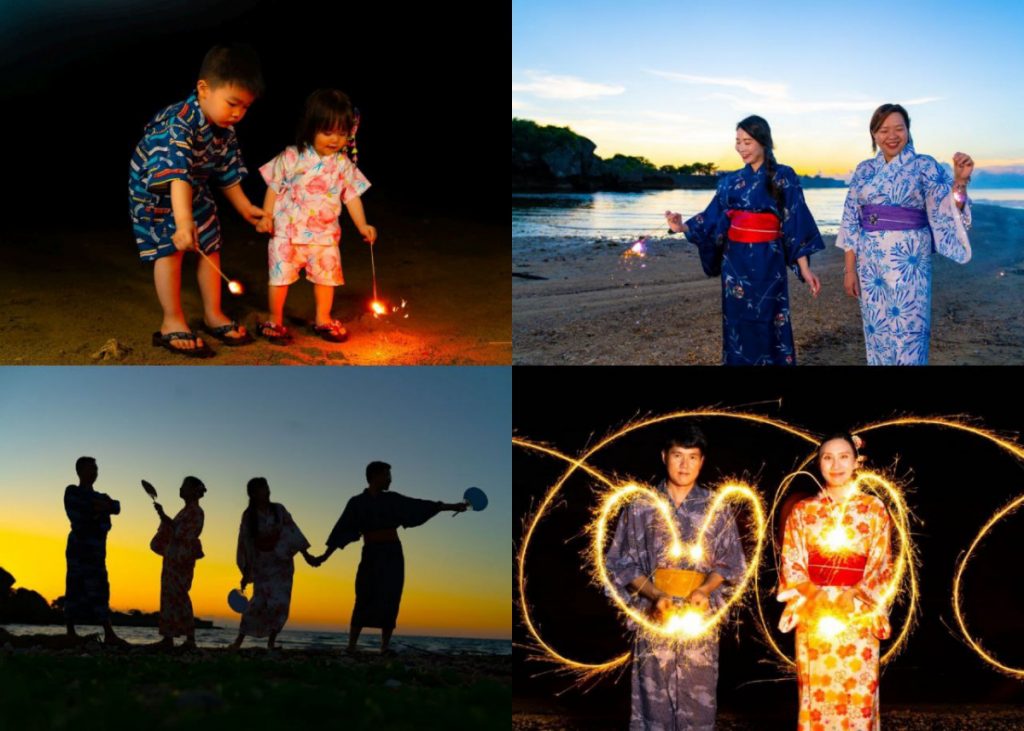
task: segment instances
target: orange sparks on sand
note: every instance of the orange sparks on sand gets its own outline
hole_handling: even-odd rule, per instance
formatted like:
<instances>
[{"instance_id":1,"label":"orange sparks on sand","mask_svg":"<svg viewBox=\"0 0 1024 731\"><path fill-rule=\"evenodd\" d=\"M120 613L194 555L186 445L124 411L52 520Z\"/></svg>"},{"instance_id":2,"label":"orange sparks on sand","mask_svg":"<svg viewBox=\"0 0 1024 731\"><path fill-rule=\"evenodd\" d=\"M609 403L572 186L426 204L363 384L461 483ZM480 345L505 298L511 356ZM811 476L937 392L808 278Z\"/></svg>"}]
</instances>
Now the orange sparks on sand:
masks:
<instances>
[{"instance_id":1,"label":"orange sparks on sand","mask_svg":"<svg viewBox=\"0 0 1024 731\"><path fill-rule=\"evenodd\" d=\"M381 301L377 300L373 300L370 305L372 311L376 316L387 314L387 308Z\"/></svg>"}]
</instances>

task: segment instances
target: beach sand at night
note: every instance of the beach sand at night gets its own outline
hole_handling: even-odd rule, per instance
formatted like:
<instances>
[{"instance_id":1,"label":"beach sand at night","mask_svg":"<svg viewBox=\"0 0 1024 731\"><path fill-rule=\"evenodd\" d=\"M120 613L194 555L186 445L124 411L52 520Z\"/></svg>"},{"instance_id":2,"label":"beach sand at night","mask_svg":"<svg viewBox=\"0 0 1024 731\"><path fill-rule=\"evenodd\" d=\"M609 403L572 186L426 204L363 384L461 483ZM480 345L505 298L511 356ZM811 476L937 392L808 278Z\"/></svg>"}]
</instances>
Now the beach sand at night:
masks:
<instances>
[{"instance_id":1,"label":"beach sand at night","mask_svg":"<svg viewBox=\"0 0 1024 731\"><path fill-rule=\"evenodd\" d=\"M624 243L605 240L585 242L550 239L517 241L513 251L513 362L517 365L651 364L674 365L715 365L721 362L721 278L704 276L694 247L680 236L651 241L647 259L623 260ZM933 273L931 364L1020 364L1024 356L1024 211L976 204L971 239L974 258L965 266L936 256ZM812 267L822 281L823 290L816 300L793 275L789 281L798 364L806 365L862 365L866 363L858 302L843 293L843 252L834 247L835 236L826 236L826 251L812 258Z\"/></svg>"},{"instance_id":2,"label":"beach sand at night","mask_svg":"<svg viewBox=\"0 0 1024 731\"><path fill-rule=\"evenodd\" d=\"M344 221L341 249L346 284L336 289L333 314L349 328L348 343L330 344L312 333L307 325L314 315L312 285L300 279L289 290L285 316L296 337L292 346L275 346L260 338L252 346L231 348L207 337L217 356L208 360L186 358L151 345L151 335L160 325L161 314L152 281L152 265L139 263L127 216L124 225L77 231L41 226L30 232L5 232L2 242L6 260L0 270L0 363L8 365L77 365L99 363L166 365L462 365L509 364L511 360L510 307L507 241L503 227L493 224L417 218L392 205L377 203L372 216L380 234L375 254L379 297L396 306L405 299L406 309L378 320L367 313L372 293L370 252L350 223ZM224 291L224 311L251 329L267 315L267 241L229 211L223 215L224 244L221 265L226 274L243 282L247 291L239 298ZM195 254L187 254L183 269L182 302L190 324L203 315L195 275Z\"/></svg>"}]
</instances>

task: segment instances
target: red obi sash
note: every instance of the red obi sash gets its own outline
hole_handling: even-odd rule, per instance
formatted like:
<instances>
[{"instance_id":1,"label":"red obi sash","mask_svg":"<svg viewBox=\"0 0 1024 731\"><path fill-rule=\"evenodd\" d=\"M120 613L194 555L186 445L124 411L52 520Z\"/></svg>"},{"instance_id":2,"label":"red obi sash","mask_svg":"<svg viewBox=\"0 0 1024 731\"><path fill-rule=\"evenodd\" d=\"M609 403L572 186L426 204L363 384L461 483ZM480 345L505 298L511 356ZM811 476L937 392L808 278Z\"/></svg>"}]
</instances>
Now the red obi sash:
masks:
<instances>
[{"instance_id":1,"label":"red obi sash","mask_svg":"<svg viewBox=\"0 0 1024 731\"><path fill-rule=\"evenodd\" d=\"M753 212L730 209L725 212L730 220L730 227L728 233L728 238L733 241L743 243L764 243L776 240L780 237L779 219L772 213Z\"/></svg>"},{"instance_id":2,"label":"red obi sash","mask_svg":"<svg viewBox=\"0 0 1024 731\"><path fill-rule=\"evenodd\" d=\"M808 572L810 580L817 586L852 586L860 582L863 577L867 555L824 555L811 548L808 554Z\"/></svg>"}]
</instances>

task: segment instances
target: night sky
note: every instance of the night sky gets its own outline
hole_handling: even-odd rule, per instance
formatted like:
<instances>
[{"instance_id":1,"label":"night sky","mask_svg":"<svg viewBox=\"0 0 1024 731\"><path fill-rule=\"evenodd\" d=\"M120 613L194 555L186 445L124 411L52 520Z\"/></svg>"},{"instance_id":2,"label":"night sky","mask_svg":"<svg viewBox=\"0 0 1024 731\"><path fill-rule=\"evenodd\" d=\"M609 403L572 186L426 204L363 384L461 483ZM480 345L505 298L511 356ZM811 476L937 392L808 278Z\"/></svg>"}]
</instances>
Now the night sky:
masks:
<instances>
[{"instance_id":1,"label":"night sky","mask_svg":"<svg viewBox=\"0 0 1024 731\"><path fill-rule=\"evenodd\" d=\"M513 421L516 434L574 455L636 416L711 406L732 407L779 419L820 435L901 415L971 415L977 424L1006 434L1021 430L1022 419L1009 394L1016 391L1014 369L819 369L815 371L727 371L695 368L589 369L585 376L571 369L516 369ZM950 599L955 562L991 514L1024 491L1022 464L996 446L977 437L924 426L891 428L865 434L868 467L896 475L907 490L907 500L917 518L915 539L920 558L921 613L904 651L883 669L881 691L883 709L887 702L1024 702L1020 681L1002 676L972 653L956 632ZM593 504L592 479L577 475L563 489L563 499L538 527L528 556L529 601L546 640L569 657L592 662L607 660L628 648L626 635L607 599L587 581L580 554L588 544L582 532ZM965 615L975 637L1006 664L1023 667L1024 572L1019 563L1023 510L997 525L972 559L964 579ZM808 443L768 427L721 419L698 421L710 441L701 479L713 483L727 475L754 480L769 503L782 479L814 450ZM796 680L770 662L774 656L763 644L749 602L723 636L719 696L722 708L796 710ZM638 431L596 456L591 463L607 474L654 482L663 474L658 451L671 426ZM523 516L565 470L565 463L516 448L513 457L517 551ZM568 693L558 702L590 708L608 705L613 716L628 708L628 674L616 683L606 679L593 694ZM520 682L516 694L548 699L570 684L568 680L545 676ZM763 603L769 623L774 628L782 607L768 591ZM761 584L771 588L776 580L773 554L767 550ZM792 652L792 635L772 634L781 647ZM518 672L522 678L546 666L520 663ZM526 639L517 611L514 638L518 643ZM898 607L892 615L898 628L905 613ZM541 390L558 395L558 401L539 398ZM806 480L792 489L814 487Z\"/></svg>"},{"instance_id":2,"label":"night sky","mask_svg":"<svg viewBox=\"0 0 1024 731\"><path fill-rule=\"evenodd\" d=\"M250 198L260 204L265 189L256 169L291 143L305 96L319 87L345 90L363 115L358 137L359 165L373 183L373 201L388 201L414 215L497 221L496 163L487 156L497 143L479 106L479 82L495 65L500 50L485 16L465 13L465 6L426 4L275 2L61 2L47 1L6 8L0 14L0 93L5 133L4 210L13 212L6 228L38 225L40 218L76 226L122 224L128 237L127 162L147 120L161 108L185 98L193 88L203 55L215 42L249 42L261 57L267 90L236 128L250 176L243 185Z\"/></svg>"}]
</instances>

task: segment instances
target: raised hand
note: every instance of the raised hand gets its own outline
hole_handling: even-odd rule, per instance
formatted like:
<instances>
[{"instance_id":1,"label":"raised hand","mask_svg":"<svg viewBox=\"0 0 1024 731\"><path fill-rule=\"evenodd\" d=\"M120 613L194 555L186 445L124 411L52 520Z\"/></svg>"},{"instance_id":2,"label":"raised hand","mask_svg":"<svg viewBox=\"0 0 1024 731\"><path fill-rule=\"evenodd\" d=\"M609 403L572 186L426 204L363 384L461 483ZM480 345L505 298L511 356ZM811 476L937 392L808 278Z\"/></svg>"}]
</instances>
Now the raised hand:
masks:
<instances>
[{"instance_id":1,"label":"raised hand","mask_svg":"<svg viewBox=\"0 0 1024 731\"><path fill-rule=\"evenodd\" d=\"M954 177L956 184L965 185L969 184L974 170L974 161L967 153L955 152L953 159L953 165Z\"/></svg>"}]
</instances>

